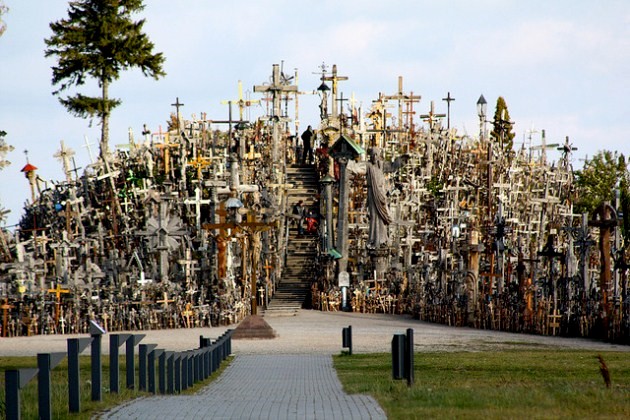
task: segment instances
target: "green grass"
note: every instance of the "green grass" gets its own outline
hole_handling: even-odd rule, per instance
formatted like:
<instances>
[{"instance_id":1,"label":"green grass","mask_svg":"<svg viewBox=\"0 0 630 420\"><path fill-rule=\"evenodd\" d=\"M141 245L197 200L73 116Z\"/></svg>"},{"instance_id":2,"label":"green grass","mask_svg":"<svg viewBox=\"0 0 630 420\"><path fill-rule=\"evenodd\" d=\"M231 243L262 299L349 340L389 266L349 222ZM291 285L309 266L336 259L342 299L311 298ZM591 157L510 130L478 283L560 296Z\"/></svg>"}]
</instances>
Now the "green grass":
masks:
<instances>
[{"instance_id":1,"label":"green grass","mask_svg":"<svg viewBox=\"0 0 630 420\"><path fill-rule=\"evenodd\" d=\"M393 381L391 354L341 355L334 358L335 367L346 392L369 394L375 397L391 419L427 419L432 418L465 419L478 418L489 419L630 418L630 352L613 352L530 350L511 350L497 352L415 353L415 384L409 388L405 380ZM601 354L609 369L612 385L607 389L599 369L597 354Z\"/></svg>"},{"instance_id":2,"label":"green grass","mask_svg":"<svg viewBox=\"0 0 630 420\"><path fill-rule=\"evenodd\" d=\"M61 362L52 372L52 413L54 419L89 419L101 412L133 399L153 395L146 392L137 391L138 379L137 373L138 363L136 359L136 390L130 390L126 388L126 365L124 357L120 357L119 382L120 393L116 394L109 392L109 357L102 357L102 401L98 402L91 401L91 381L90 356L82 356L80 360L81 390L81 413L69 414L68 409L67 359ZM5 389L5 378L4 371L9 369L32 368L37 366L37 361L35 357L0 357L0 419L4 419ZM21 415L23 419L38 419L37 378L33 378L20 392L21 402ZM182 394L192 394L218 377L233 358L229 358L222 363L220 368L207 379L182 392ZM156 374L156 388L158 378Z\"/></svg>"}]
</instances>

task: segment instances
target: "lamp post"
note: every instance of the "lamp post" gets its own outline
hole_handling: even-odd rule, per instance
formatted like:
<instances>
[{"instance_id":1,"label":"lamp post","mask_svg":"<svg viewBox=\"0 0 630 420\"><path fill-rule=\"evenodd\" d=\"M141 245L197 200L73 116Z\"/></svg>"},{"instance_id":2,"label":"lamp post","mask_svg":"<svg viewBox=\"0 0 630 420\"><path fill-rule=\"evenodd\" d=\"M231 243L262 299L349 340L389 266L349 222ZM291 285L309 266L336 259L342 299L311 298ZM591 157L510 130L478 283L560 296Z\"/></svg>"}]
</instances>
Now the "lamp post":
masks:
<instances>
[{"instance_id":1,"label":"lamp post","mask_svg":"<svg viewBox=\"0 0 630 420\"><path fill-rule=\"evenodd\" d=\"M477 112L480 122L480 133L479 135L481 139L485 139L485 128L487 112L487 102L482 94L477 101Z\"/></svg>"}]
</instances>

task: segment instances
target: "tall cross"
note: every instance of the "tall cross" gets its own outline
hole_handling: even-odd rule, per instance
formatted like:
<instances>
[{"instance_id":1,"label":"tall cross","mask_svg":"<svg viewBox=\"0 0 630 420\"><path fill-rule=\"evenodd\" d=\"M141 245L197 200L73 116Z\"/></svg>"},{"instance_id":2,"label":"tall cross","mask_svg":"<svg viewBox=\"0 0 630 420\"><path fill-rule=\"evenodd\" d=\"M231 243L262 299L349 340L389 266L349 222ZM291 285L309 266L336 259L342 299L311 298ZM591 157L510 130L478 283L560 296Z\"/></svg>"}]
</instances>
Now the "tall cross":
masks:
<instances>
[{"instance_id":1,"label":"tall cross","mask_svg":"<svg viewBox=\"0 0 630 420\"><path fill-rule=\"evenodd\" d=\"M180 133L179 134L180 129L180 107L182 107L185 105L184 104L179 102L179 98L177 96L176 99L175 103L174 103L170 105L176 108L177 127L178 131L178 136Z\"/></svg>"},{"instance_id":2,"label":"tall cross","mask_svg":"<svg viewBox=\"0 0 630 420\"><path fill-rule=\"evenodd\" d=\"M442 100L447 102L447 129L451 130L450 129L450 102L454 101L455 99L450 96L450 92L448 92L446 98L442 98Z\"/></svg>"},{"instance_id":3,"label":"tall cross","mask_svg":"<svg viewBox=\"0 0 630 420\"><path fill-rule=\"evenodd\" d=\"M243 94L242 81L238 79L238 99L230 101L221 101L222 104L227 104L230 102L238 104L239 110L239 121L243 121L245 107L249 108L253 104L260 103L260 100L252 100L248 98L244 98Z\"/></svg>"},{"instance_id":4,"label":"tall cross","mask_svg":"<svg viewBox=\"0 0 630 420\"><path fill-rule=\"evenodd\" d=\"M337 106L337 102L338 82L348 80L348 77L344 76L338 76L337 71L337 65L333 63L332 70L332 76L322 76L322 81L332 81L332 117L334 118L338 116Z\"/></svg>"},{"instance_id":5,"label":"tall cross","mask_svg":"<svg viewBox=\"0 0 630 420\"><path fill-rule=\"evenodd\" d=\"M403 77L399 75L398 80L398 90L397 94L393 95L386 95L383 97L387 100L398 100L398 128L402 129L404 125L403 120L403 116L405 113L403 110L403 103L410 103L417 102L422 98L419 96L414 96L413 93L408 95L404 93L403 88Z\"/></svg>"},{"instance_id":6,"label":"tall cross","mask_svg":"<svg viewBox=\"0 0 630 420\"><path fill-rule=\"evenodd\" d=\"M272 70L272 80L270 85L258 85L254 86L254 92L267 93L272 93L273 111L273 126L272 161L275 162L279 162L278 151L278 147L280 140L279 122L282 115L281 108L281 99L283 94L293 92L297 92L298 88L296 85L288 85L282 82L280 75L280 67L278 64L274 64Z\"/></svg>"}]
</instances>

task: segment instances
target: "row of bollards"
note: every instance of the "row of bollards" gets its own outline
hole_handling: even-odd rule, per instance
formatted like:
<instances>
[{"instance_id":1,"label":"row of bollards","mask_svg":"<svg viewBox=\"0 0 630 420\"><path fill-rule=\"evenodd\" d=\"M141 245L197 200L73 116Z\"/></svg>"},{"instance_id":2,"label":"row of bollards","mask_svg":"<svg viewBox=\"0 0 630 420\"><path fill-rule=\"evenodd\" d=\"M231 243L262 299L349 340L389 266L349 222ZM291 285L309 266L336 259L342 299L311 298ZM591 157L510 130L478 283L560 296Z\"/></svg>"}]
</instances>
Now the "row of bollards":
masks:
<instances>
[{"instance_id":1,"label":"row of bollards","mask_svg":"<svg viewBox=\"0 0 630 420\"><path fill-rule=\"evenodd\" d=\"M36 376L38 383L38 414L40 419L52 419L52 393L51 372L67 355L68 359L68 408L70 413L80 413L80 378L79 355L91 344L91 396L93 401L102 401L102 377L101 344L102 335L107 332L92 320L90 328L90 337L67 339L67 353L41 353L37 355L37 368L14 369L5 371L5 411L7 420L20 419L20 390ZM139 344L138 389L152 393L173 394L192 387L195 383L206 379L219 368L221 364L231 353L231 338L233 330L228 330L215 341L200 336L200 348L181 352L166 351L153 344ZM126 386L130 389L135 389L135 348L145 336L144 334L111 334L110 339L110 393L119 393L119 347L126 344ZM156 375L158 380L156 390Z\"/></svg>"},{"instance_id":2,"label":"row of bollards","mask_svg":"<svg viewBox=\"0 0 630 420\"><path fill-rule=\"evenodd\" d=\"M394 380L406 379L408 386L412 386L414 382L414 346L413 329L407 329L405 334L394 334L392 341L392 375ZM342 348L348 348L349 355L352 355L352 326L342 328Z\"/></svg>"}]
</instances>

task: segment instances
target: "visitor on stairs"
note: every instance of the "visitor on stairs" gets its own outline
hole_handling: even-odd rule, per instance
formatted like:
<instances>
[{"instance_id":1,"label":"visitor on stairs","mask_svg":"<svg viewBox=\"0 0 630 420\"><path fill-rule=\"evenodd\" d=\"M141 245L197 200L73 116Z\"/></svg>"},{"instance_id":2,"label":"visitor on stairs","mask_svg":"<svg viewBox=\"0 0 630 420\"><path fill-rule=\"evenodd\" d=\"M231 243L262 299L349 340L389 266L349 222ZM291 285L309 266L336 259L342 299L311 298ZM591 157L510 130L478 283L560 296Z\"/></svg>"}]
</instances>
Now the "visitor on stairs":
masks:
<instances>
[{"instance_id":1,"label":"visitor on stairs","mask_svg":"<svg viewBox=\"0 0 630 420\"><path fill-rule=\"evenodd\" d=\"M305 210L303 206L303 202L304 201L300 200L293 206L293 212L294 218L297 219L298 228L297 226L298 233L298 236L302 236L304 233L304 229L303 225L305 217Z\"/></svg>"}]
</instances>

